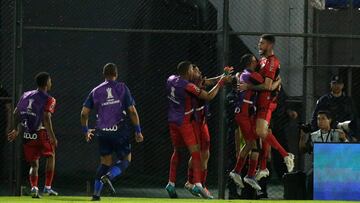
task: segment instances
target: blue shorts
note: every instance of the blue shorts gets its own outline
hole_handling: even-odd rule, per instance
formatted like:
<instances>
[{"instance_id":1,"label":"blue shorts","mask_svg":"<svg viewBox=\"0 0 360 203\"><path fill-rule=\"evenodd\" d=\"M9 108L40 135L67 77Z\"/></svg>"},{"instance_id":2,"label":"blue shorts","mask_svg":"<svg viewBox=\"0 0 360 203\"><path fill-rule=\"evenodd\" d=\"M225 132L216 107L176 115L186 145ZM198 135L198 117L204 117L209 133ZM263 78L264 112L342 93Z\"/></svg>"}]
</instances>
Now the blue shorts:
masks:
<instances>
[{"instance_id":1,"label":"blue shorts","mask_svg":"<svg viewBox=\"0 0 360 203\"><path fill-rule=\"evenodd\" d=\"M124 125L116 131L110 131L96 130L95 133L96 138L97 136L99 147L99 152L101 156L110 155L115 152L117 156L118 159L122 159L128 155L131 151L131 146L129 136L130 138L130 131L128 127L129 126Z\"/></svg>"}]
</instances>

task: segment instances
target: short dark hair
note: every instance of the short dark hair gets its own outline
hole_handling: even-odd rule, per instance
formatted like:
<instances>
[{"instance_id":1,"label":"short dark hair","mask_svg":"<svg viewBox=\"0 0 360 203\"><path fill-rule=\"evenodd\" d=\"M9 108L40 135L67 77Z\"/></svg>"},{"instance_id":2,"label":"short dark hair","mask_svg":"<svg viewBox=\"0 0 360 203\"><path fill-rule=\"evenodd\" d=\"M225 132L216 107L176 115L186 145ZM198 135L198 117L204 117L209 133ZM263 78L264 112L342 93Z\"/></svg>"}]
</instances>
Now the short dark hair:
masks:
<instances>
[{"instance_id":1,"label":"short dark hair","mask_svg":"<svg viewBox=\"0 0 360 203\"><path fill-rule=\"evenodd\" d=\"M40 72L36 74L35 79L36 83L38 87L44 87L46 86L48 81L50 77L50 74L46 72Z\"/></svg>"},{"instance_id":2,"label":"short dark hair","mask_svg":"<svg viewBox=\"0 0 360 203\"><path fill-rule=\"evenodd\" d=\"M318 115L321 115L319 114L324 115L327 117L327 118L332 120L332 115L330 111L326 110L320 110L319 112L318 110Z\"/></svg>"},{"instance_id":3,"label":"short dark hair","mask_svg":"<svg viewBox=\"0 0 360 203\"><path fill-rule=\"evenodd\" d=\"M192 64L190 61L184 61L180 62L177 66L177 73L180 75L185 75L188 71Z\"/></svg>"},{"instance_id":4,"label":"short dark hair","mask_svg":"<svg viewBox=\"0 0 360 203\"><path fill-rule=\"evenodd\" d=\"M246 54L242 56L240 60L240 65L243 69L243 67L247 67L252 61L252 58L255 56L252 54Z\"/></svg>"},{"instance_id":5,"label":"short dark hair","mask_svg":"<svg viewBox=\"0 0 360 203\"><path fill-rule=\"evenodd\" d=\"M106 77L112 77L116 76L118 72L117 69L117 65L113 63L107 63L103 68L103 75Z\"/></svg>"},{"instance_id":6,"label":"short dark hair","mask_svg":"<svg viewBox=\"0 0 360 203\"><path fill-rule=\"evenodd\" d=\"M261 35L261 38L271 43L271 44L275 44L275 36L270 34L265 34Z\"/></svg>"}]
</instances>

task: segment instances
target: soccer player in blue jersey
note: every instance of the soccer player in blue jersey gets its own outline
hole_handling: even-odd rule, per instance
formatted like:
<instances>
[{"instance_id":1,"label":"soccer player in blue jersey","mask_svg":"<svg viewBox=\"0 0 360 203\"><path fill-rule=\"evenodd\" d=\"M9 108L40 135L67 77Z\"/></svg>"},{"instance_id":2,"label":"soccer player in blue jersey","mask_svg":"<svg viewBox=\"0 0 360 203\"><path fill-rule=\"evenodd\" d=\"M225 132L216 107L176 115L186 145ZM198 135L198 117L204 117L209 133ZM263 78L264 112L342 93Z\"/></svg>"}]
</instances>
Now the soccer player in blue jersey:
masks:
<instances>
[{"instance_id":1,"label":"soccer player in blue jersey","mask_svg":"<svg viewBox=\"0 0 360 203\"><path fill-rule=\"evenodd\" d=\"M82 131L85 136L86 141L90 141L94 135L96 136L98 141L100 154L100 165L97 170L94 187L93 201L99 201L101 192L104 184L109 186L113 193L115 193L115 189L112 185L112 181L123 173L129 165L131 158L130 130L126 121L127 114L135 128L135 138L136 142L143 142L143 136L141 130L140 123L134 100L127 86L122 82L117 82L116 80L118 76L117 66L112 63L107 63L103 69L103 74L106 80L91 91L83 105L81 113L81 119ZM97 111L97 118L95 130L90 130L88 127L88 120L90 112L93 108ZM116 153L117 159L114 163L112 157L112 153Z\"/></svg>"}]
</instances>

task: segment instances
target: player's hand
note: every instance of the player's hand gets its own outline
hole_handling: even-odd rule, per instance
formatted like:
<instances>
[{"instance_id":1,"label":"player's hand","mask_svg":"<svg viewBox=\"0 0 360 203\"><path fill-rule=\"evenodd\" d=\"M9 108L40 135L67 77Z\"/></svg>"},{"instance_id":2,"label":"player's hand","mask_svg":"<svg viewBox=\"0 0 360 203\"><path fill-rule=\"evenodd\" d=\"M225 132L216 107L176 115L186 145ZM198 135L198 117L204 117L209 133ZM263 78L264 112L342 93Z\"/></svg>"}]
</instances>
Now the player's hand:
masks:
<instances>
[{"instance_id":1,"label":"player's hand","mask_svg":"<svg viewBox=\"0 0 360 203\"><path fill-rule=\"evenodd\" d=\"M96 130L94 129L89 129L87 133L85 135L85 140L88 142L90 142L92 138L94 135L94 133L92 133Z\"/></svg>"},{"instance_id":2,"label":"player's hand","mask_svg":"<svg viewBox=\"0 0 360 203\"><path fill-rule=\"evenodd\" d=\"M248 84L245 83L241 83L237 85L238 92L239 91L244 91L248 90L249 86L248 88Z\"/></svg>"},{"instance_id":3,"label":"player's hand","mask_svg":"<svg viewBox=\"0 0 360 203\"><path fill-rule=\"evenodd\" d=\"M144 140L142 133L135 133L135 141L138 143L143 142L143 138Z\"/></svg>"},{"instance_id":4,"label":"player's hand","mask_svg":"<svg viewBox=\"0 0 360 203\"><path fill-rule=\"evenodd\" d=\"M231 74L232 72L233 74L234 68L231 66L227 66L225 67L224 68L224 75L226 76Z\"/></svg>"},{"instance_id":5,"label":"player's hand","mask_svg":"<svg viewBox=\"0 0 360 203\"><path fill-rule=\"evenodd\" d=\"M9 142L11 142L15 140L18 134L18 131L14 129L12 131L8 133L7 138Z\"/></svg>"},{"instance_id":6,"label":"player's hand","mask_svg":"<svg viewBox=\"0 0 360 203\"><path fill-rule=\"evenodd\" d=\"M339 138L342 142L343 141L347 140L346 134L343 130L339 129L336 129L336 130L339 134Z\"/></svg>"}]
</instances>

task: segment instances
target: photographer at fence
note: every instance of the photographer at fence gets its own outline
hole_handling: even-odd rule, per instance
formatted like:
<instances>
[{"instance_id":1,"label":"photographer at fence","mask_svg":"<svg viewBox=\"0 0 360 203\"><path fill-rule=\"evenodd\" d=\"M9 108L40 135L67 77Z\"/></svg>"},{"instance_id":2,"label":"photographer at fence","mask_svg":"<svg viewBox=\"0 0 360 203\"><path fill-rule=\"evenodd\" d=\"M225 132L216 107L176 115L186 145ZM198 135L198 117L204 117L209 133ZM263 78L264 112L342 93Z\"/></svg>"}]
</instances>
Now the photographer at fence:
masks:
<instances>
[{"instance_id":1,"label":"photographer at fence","mask_svg":"<svg viewBox=\"0 0 360 203\"><path fill-rule=\"evenodd\" d=\"M314 143L321 143L330 142L334 143L345 142L349 142L346 134L343 130L339 129L335 129L331 127L333 119L330 112L325 110L319 110L317 116L317 125L320 129L309 134L311 135L307 137L306 129L300 128L300 137L299 148L302 153L312 153L313 149ZM307 195L311 200L312 196L313 190L313 172L311 169L307 174Z\"/></svg>"},{"instance_id":2,"label":"photographer at fence","mask_svg":"<svg viewBox=\"0 0 360 203\"><path fill-rule=\"evenodd\" d=\"M344 84L343 80L340 76L336 75L331 78L330 87L330 93L325 94L318 100L314 111L312 117L311 123L312 131L318 130L319 128L317 123L318 115L319 110L325 110L330 112L333 116L333 120L332 127L335 128L339 122L352 121L352 126L350 126L350 130L349 134L350 138L354 141L360 138L354 136L358 134L357 125L357 113L353 99L345 94L344 89Z\"/></svg>"}]
</instances>

